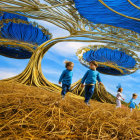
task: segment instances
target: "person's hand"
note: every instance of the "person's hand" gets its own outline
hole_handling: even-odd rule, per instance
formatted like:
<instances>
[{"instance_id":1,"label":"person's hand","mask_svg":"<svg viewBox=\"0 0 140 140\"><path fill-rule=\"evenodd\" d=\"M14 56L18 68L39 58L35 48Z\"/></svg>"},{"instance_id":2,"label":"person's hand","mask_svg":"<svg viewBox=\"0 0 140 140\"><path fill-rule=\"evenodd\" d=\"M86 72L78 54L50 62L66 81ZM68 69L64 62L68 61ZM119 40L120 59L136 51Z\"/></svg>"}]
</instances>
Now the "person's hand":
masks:
<instances>
[{"instance_id":1,"label":"person's hand","mask_svg":"<svg viewBox=\"0 0 140 140\"><path fill-rule=\"evenodd\" d=\"M123 102L125 100L123 97Z\"/></svg>"},{"instance_id":2,"label":"person's hand","mask_svg":"<svg viewBox=\"0 0 140 140\"><path fill-rule=\"evenodd\" d=\"M61 82L58 83L61 84Z\"/></svg>"},{"instance_id":3,"label":"person's hand","mask_svg":"<svg viewBox=\"0 0 140 140\"><path fill-rule=\"evenodd\" d=\"M84 86L84 84L81 84L82 89Z\"/></svg>"}]
</instances>

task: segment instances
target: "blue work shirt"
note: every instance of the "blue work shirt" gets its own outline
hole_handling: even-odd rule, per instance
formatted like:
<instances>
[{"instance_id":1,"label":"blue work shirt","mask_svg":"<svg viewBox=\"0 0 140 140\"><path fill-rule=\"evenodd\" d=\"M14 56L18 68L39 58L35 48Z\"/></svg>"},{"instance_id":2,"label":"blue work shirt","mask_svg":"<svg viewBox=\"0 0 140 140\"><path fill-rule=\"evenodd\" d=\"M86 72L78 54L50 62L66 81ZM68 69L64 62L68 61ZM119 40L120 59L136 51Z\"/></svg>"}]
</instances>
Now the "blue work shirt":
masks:
<instances>
[{"instance_id":1,"label":"blue work shirt","mask_svg":"<svg viewBox=\"0 0 140 140\"><path fill-rule=\"evenodd\" d=\"M62 82L62 84L71 85L72 81L73 71L67 69L63 71L59 79L59 82Z\"/></svg>"},{"instance_id":2,"label":"blue work shirt","mask_svg":"<svg viewBox=\"0 0 140 140\"><path fill-rule=\"evenodd\" d=\"M138 105L133 101L136 99L132 98L130 101L130 103L129 107L134 109L137 105L138 108Z\"/></svg>"},{"instance_id":3,"label":"blue work shirt","mask_svg":"<svg viewBox=\"0 0 140 140\"><path fill-rule=\"evenodd\" d=\"M83 77L81 82L83 85L85 81L85 84L96 84L97 79L99 83L100 81L101 83L101 79L99 75L99 72L95 70L91 70L91 69L87 71Z\"/></svg>"}]
</instances>

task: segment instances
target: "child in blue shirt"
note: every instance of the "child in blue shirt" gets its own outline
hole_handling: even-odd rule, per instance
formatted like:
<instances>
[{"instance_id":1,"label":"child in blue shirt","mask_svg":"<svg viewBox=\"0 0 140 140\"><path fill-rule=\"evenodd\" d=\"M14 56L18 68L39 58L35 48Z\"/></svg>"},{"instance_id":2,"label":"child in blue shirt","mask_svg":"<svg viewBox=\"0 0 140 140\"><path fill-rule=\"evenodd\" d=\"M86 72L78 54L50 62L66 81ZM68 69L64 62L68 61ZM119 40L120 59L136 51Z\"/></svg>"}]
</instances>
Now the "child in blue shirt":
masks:
<instances>
[{"instance_id":1,"label":"child in blue shirt","mask_svg":"<svg viewBox=\"0 0 140 140\"><path fill-rule=\"evenodd\" d=\"M136 105L139 109L139 107L135 102L134 100L136 99L138 95L135 93L132 95L132 100L131 98L129 107L131 110L131 112L134 108L135 110Z\"/></svg>"},{"instance_id":2,"label":"child in blue shirt","mask_svg":"<svg viewBox=\"0 0 140 140\"><path fill-rule=\"evenodd\" d=\"M92 96L93 95L96 82L98 79L99 84L102 84L101 81L99 74L98 70L97 72L96 69L98 67L98 63L97 65L96 61L92 61L88 64L90 65L90 70L87 71L82 79L81 84L82 87L84 87L84 81L85 83L85 102L88 106L90 104L88 103Z\"/></svg>"},{"instance_id":3,"label":"child in blue shirt","mask_svg":"<svg viewBox=\"0 0 140 140\"><path fill-rule=\"evenodd\" d=\"M72 82L73 70L72 72L74 65L74 63L69 61L65 61L65 66L66 68L62 73L59 79L59 83L60 85L62 81L62 93L61 91L62 98L64 98L66 93L67 92L71 89L70 88Z\"/></svg>"}]
</instances>

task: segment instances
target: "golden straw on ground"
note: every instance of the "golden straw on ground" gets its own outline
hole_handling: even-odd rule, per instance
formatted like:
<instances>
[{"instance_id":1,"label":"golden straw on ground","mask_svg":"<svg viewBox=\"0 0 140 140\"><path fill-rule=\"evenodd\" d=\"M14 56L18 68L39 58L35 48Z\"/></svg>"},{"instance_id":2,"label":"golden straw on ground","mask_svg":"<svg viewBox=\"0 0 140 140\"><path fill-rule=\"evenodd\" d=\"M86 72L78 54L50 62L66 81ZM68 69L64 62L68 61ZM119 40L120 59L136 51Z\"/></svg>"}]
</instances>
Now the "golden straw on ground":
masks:
<instances>
[{"instance_id":1,"label":"golden straw on ground","mask_svg":"<svg viewBox=\"0 0 140 140\"><path fill-rule=\"evenodd\" d=\"M65 99L61 101L60 93L51 93L48 91L36 87L30 86L14 83L0 82L0 139L4 140L7 139L19 139L40 140L51 139L55 140L62 139L77 140L100 139L104 140L117 139L140 139L140 112L136 111L130 113L129 109L125 107L121 109L115 109L115 105L113 105L106 103L100 103L95 101L91 101L91 107L86 106L83 102L84 99L82 97L78 98L80 96L70 96L73 94L69 93L67 94Z\"/></svg>"}]
</instances>

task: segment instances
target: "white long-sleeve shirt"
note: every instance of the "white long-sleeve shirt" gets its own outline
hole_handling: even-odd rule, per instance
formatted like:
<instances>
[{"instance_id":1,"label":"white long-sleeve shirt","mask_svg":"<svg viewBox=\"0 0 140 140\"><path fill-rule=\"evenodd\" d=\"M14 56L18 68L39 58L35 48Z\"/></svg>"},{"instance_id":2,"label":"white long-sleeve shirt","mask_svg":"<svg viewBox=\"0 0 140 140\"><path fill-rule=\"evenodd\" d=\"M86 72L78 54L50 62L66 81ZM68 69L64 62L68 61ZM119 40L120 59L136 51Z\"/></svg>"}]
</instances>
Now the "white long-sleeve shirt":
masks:
<instances>
[{"instance_id":1,"label":"white long-sleeve shirt","mask_svg":"<svg viewBox=\"0 0 140 140\"><path fill-rule=\"evenodd\" d=\"M119 100L123 99L121 92L118 92L116 96L117 99Z\"/></svg>"}]
</instances>

